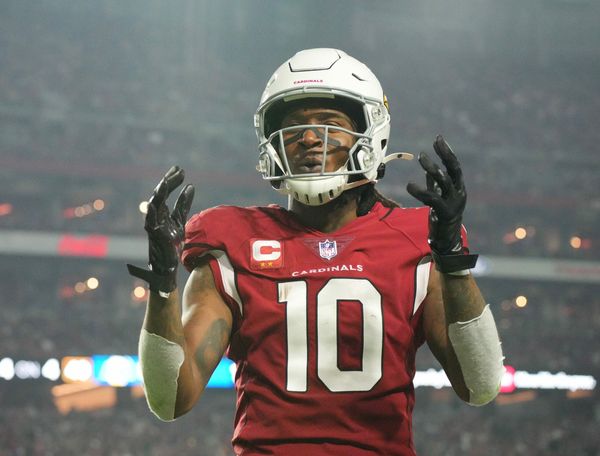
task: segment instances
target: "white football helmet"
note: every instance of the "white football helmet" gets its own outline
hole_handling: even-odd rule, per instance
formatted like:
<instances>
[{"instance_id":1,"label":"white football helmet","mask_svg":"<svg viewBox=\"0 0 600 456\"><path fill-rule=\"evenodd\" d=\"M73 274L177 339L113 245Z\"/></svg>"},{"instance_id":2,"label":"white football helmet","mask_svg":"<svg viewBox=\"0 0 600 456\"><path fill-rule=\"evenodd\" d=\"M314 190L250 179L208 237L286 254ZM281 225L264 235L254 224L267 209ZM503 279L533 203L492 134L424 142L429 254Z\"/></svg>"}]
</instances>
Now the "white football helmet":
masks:
<instances>
[{"instance_id":1,"label":"white football helmet","mask_svg":"<svg viewBox=\"0 0 600 456\"><path fill-rule=\"evenodd\" d=\"M324 48L301 50L278 68L268 82L255 115L255 128L259 143L259 162L257 169L276 190L308 205L321 205L329 202L346 190L378 179L380 166L384 163L390 132L390 116L386 98L379 81L367 66L340 50ZM283 133L296 128L299 133L309 128L318 130L324 143L324 164L328 147L334 140L329 138L329 131L336 129L351 133L356 137L356 142L350 150L347 162L335 172L325 172L324 165L320 172L299 174L292 173L285 152ZM357 132L352 132L333 126L321 125L303 125L281 128L282 115L291 102L306 99L322 98L325 102L343 106L345 111L357 125Z\"/></svg>"}]
</instances>

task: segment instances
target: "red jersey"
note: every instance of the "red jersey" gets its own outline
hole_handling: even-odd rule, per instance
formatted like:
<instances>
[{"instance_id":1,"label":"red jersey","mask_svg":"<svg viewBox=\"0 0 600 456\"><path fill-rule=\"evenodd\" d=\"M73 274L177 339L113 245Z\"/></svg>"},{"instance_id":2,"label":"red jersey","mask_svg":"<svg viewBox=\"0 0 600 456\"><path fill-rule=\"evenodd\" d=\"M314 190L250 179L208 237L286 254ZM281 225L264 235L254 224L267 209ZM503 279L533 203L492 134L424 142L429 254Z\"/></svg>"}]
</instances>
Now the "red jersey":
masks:
<instances>
[{"instance_id":1,"label":"red jersey","mask_svg":"<svg viewBox=\"0 0 600 456\"><path fill-rule=\"evenodd\" d=\"M234 321L228 355L236 364L237 405L233 443L236 455L321 456L414 455L411 422L414 399L413 380L416 350L424 341L421 304L426 294L431 262L428 242L428 208L387 208L377 203L369 213L354 220L335 232L324 233L301 225L291 212L276 206L247 208L220 206L198 213L186 225L186 243L182 259L190 271L200 255L211 254L214 258L210 263L219 292L232 311Z\"/></svg>"}]
</instances>

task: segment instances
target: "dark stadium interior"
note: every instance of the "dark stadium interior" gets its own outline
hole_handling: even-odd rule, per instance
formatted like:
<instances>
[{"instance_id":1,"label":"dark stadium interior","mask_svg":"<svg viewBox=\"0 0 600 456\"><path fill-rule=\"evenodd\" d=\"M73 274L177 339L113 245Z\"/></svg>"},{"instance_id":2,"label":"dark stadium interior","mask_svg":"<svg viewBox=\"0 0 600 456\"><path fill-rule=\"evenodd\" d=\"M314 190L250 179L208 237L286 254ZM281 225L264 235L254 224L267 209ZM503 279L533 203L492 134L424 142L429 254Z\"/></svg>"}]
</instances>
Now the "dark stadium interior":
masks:
<instances>
[{"instance_id":1,"label":"dark stadium interior","mask_svg":"<svg viewBox=\"0 0 600 456\"><path fill-rule=\"evenodd\" d=\"M472 250L494 258L573 262L587 267L585 278L537 279L534 274L517 277L482 276L477 280L495 315L508 364L518 370L600 376L600 131L597 127L600 116L600 3L593 0L537 0L530 2L479 0L398 2L235 0L225 2L152 0L77 2L4 0L0 10L0 233L69 233L143 239L143 215L138 208L167 169L178 163L197 188L192 212L218 204L253 205L284 202L255 171L257 154L253 115L266 80L277 65L299 49L317 46L338 47L365 61L379 76L390 101L392 121L391 151L429 152L436 133L444 134L463 162L469 200L465 218ZM0 245L0 287L1 291L0 358L39 360L97 354L135 354L145 303L131 294L138 281L127 275L124 260L16 252ZM0 378L0 455L229 455L235 398L232 390L210 390L198 408L174 423L162 423L149 412L143 397L128 388L117 388L115 405L87 411L59 411L51 390L62 380ZM419 455L600 455L600 404L597 386L591 391L527 389L499 395L495 402L482 408L467 407L447 388L417 387L413 434ZM377 188L406 207L420 204L405 191L406 182L423 179L416 162L392 162ZM417 369L440 368L426 346L419 352ZM95 276L99 286L74 293L74 284Z\"/></svg>"}]
</instances>

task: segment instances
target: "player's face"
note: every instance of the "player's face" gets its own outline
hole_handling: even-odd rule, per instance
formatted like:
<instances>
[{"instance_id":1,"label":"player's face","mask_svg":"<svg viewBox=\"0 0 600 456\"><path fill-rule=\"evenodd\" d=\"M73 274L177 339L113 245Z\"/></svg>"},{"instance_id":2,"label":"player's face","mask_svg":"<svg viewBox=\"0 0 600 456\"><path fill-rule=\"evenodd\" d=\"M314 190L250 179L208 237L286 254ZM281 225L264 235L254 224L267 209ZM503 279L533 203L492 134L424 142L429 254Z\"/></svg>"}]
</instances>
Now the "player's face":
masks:
<instances>
[{"instance_id":1,"label":"player's face","mask_svg":"<svg viewBox=\"0 0 600 456\"><path fill-rule=\"evenodd\" d=\"M285 146L285 151L291 172L295 174L317 173L324 172L333 172L344 166L348 158L348 152L356 141L356 137L348 133L333 128L328 130L327 139L327 155L323 164L325 141L325 127L296 129L282 133ZM284 128L299 125L325 125L343 128L351 131L355 130L354 122L344 112L331 108L324 108L311 107L296 109L288 113L283 119L281 127Z\"/></svg>"}]
</instances>

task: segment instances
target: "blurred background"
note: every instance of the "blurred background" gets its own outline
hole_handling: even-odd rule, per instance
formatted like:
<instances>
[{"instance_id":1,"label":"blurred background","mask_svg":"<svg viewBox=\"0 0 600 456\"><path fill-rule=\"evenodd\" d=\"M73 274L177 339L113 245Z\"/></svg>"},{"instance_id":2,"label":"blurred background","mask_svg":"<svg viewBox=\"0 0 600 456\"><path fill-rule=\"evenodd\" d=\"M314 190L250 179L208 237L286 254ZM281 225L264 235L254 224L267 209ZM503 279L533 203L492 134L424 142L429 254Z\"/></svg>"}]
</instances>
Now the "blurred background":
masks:
<instances>
[{"instance_id":1,"label":"blurred background","mask_svg":"<svg viewBox=\"0 0 600 456\"><path fill-rule=\"evenodd\" d=\"M148 411L133 368L146 297L143 284L126 274L125 261L145 262L144 203L163 173L178 163L197 188L192 212L218 204L286 204L255 172L257 153L252 117L267 79L279 64L303 47L337 47L366 63L379 76L393 112L390 151L430 151L435 135L442 132L462 160L469 196L466 218L472 250L483 255L477 279L495 314L509 368L500 396L486 408L471 408L458 400L439 375L440 368L426 346L419 351L414 432L417 451L423 455L600 455L600 405L597 382L600 375L600 127L600 3L595 0L455 0L386 1L164 0L0 1L0 455L229 455L235 395L229 388L210 389L197 408L173 424L161 423ZM393 162L379 186L383 193L406 206L418 205L405 191L406 182L424 178L416 162Z\"/></svg>"}]
</instances>

